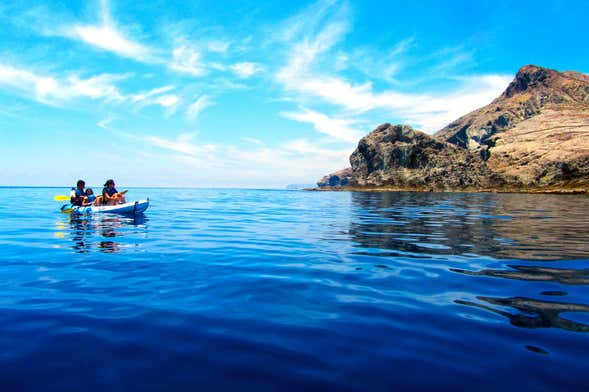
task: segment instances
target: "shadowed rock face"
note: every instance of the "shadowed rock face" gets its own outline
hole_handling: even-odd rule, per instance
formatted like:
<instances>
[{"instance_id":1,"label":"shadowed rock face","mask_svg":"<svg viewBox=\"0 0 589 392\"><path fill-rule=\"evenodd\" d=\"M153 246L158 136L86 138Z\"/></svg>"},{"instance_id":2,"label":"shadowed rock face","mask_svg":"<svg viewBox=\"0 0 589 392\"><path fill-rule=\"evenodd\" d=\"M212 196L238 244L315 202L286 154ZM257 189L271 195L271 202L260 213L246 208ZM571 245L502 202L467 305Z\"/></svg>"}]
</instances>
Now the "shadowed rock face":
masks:
<instances>
[{"instance_id":1,"label":"shadowed rock face","mask_svg":"<svg viewBox=\"0 0 589 392\"><path fill-rule=\"evenodd\" d=\"M573 71L562 72L529 65L521 68L503 94L488 105L463 116L432 136L419 132L407 126L383 124L361 140L350 158L353 173L346 177L345 184L339 181L338 186L380 187L427 190L508 190L588 191L589 187L589 76ZM319 183L320 187L331 187L324 177Z\"/></svg>"},{"instance_id":2,"label":"shadowed rock face","mask_svg":"<svg viewBox=\"0 0 589 392\"><path fill-rule=\"evenodd\" d=\"M346 186L351 185L351 182L353 173L352 168L347 168L327 175L317 182L318 187L342 187Z\"/></svg>"},{"instance_id":3,"label":"shadowed rock face","mask_svg":"<svg viewBox=\"0 0 589 392\"><path fill-rule=\"evenodd\" d=\"M359 141L358 147L350 157L353 173L353 184L359 186L382 186L427 188L433 190L439 190L457 188L471 188L475 189L485 186L490 186L491 180L491 174L486 169L478 155L452 144L415 130L408 126L384 124Z\"/></svg>"}]
</instances>

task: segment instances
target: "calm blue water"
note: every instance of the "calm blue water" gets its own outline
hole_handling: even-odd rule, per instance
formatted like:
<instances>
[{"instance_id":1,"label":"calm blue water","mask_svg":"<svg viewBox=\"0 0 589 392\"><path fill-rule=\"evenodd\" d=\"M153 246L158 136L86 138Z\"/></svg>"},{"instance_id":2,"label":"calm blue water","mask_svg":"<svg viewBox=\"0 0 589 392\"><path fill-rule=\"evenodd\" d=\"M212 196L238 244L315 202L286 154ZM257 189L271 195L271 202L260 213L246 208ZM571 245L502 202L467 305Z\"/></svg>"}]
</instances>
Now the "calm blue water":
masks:
<instances>
[{"instance_id":1,"label":"calm blue water","mask_svg":"<svg viewBox=\"0 0 589 392\"><path fill-rule=\"evenodd\" d=\"M390 390L394 389L579 390L589 388L589 198L585 196L463 194L368 193L235 190L131 189L128 199L150 197L153 203L145 215L136 219L106 215L78 221L58 212L53 196L68 189L0 189L0 390L96 391L229 389L248 390Z\"/></svg>"}]
</instances>

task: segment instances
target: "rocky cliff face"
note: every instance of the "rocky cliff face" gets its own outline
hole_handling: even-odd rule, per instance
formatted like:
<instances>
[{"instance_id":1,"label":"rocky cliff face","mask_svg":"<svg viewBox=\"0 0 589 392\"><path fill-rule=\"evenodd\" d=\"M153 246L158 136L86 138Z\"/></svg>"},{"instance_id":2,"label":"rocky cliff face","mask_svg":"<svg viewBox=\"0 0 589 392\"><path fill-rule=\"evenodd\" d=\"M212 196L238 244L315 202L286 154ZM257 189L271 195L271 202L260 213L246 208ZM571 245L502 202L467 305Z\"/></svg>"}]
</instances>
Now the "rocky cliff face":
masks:
<instances>
[{"instance_id":1,"label":"rocky cliff face","mask_svg":"<svg viewBox=\"0 0 589 392\"><path fill-rule=\"evenodd\" d=\"M349 167L327 175L318 181L317 184L320 187L343 187L347 186L352 185L351 180L352 182L353 172L351 167Z\"/></svg>"},{"instance_id":2,"label":"rocky cliff face","mask_svg":"<svg viewBox=\"0 0 589 392\"><path fill-rule=\"evenodd\" d=\"M352 167L354 184L358 186L389 186L401 188L424 188L428 190L439 190L459 188L470 188L475 189L489 186L493 183L492 175L482 163L480 156L472 153L468 150L415 130L408 126L384 124L359 141L358 147L350 157Z\"/></svg>"},{"instance_id":3,"label":"rocky cliff face","mask_svg":"<svg viewBox=\"0 0 589 392\"><path fill-rule=\"evenodd\" d=\"M485 107L476 110L456 120L435 134L438 137L465 148L474 149L481 149L484 157L489 155L483 152L494 145L493 136L497 134L514 128L523 121L542 114L546 110L555 110L575 108L577 110L586 111L589 104L589 76L575 72L562 72L530 65L521 68L514 79L501 96Z\"/></svg>"},{"instance_id":4,"label":"rocky cliff face","mask_svg":"<svg viewBox=\"0 0 589 392\"><path fill-rule=\"evenodd\" d=\"M589 190L589 76L575 72L562 72L529 65L521 68L515 78L502 95L486 106L463 116L432 136L414 130L407 126L383 124L361 140L350 158L351 170L344 183L340 182L335 186L384 187L399 189L442 190ZM319 183L320 187L334 186L324 179Z\"/></svg>"}]
</instances>

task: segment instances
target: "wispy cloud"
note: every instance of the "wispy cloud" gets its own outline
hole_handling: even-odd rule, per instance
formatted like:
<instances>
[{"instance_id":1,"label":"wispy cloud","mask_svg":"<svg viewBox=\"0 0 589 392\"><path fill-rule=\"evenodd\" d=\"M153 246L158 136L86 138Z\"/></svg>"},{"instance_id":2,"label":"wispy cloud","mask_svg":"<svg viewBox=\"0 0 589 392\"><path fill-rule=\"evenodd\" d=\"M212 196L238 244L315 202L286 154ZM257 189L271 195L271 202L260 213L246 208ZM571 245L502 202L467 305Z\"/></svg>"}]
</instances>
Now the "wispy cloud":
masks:
<instances>
[{"instance_id":1,"label":"wispy cloud","mask_svg":"<svg viewBox=\"0 0 589 392\"><path fill-rule=\"evenodd\" d=\"M140 61L148 61L151 57L151 49L132 41L124 36L115 26L107 25L75 25L65 31L65 35L78 39L88 44L104 50L113 52L121 56Z\"/></svg>"},{"instance_id":2,"label":"wispy cloud","mask_svg":"<svg viewBox=\"0 0 589 392\"><path fill-rule=\"evenodd\" d=\"M175 87L168 85L133 94L124 94L115 83L131 77L129 74L101 74L87 78L83 78L76 74L64 76L45 75L28 70L0 64L0 85L46 105L61 106L66 102L81 98L132 105L141 108L152 105L160 106L166 110L167 115L173 114L182 103L182 99L176 94L170 93Z\"/></svg>"},{"instance_id":3,"label":"wispy cloud","mask_svg":"<svg viewBox=\"0 0 589 392\"><path fill-rule=\"evenodd\" d=\"M209 51L219 53L226 53L228 50L230 46L230 42L221 40L212 40L208 42L207 47Z\"/></svg>"},{"instance_id":4,"label":"wispy cloud","mask_svg":"<svg viewBox=\"0 0 589 392\"><path fill-rule=\"evenodd\" d=\"M154 97L167 93L175 88L173 85L168 85L159 87L152 89L148 91L142 92L136 94L132 94L130 97L131 101L136 102L142 102L153 98Z\"/></svg>"},{"instance_id":5,"label":"wispy cloud","mask_svg":"<svg viewBox=\"0 0 589 392\"><path fill-rule=\"evenodd\" d=\"M187 155L191 155L192 156L203 153L210 153L215 151L216 147L209 144L199 145L194 143L197 134L191 133L180 134L176 139L168 139L157 136L149 136L145 137L145 141L152 145L163 149L172 151Z\"/></svg>"},{"instance_id":6,"label":"wispy cloud","mask_svg":"<svg viewBox=\"0 0 589 392\"><path fill-rule=\"evenodd\" d=\"M355 122L355 120L332 118L324 114L304 108L302 110L297 112L286 112L280 113L285 117L297 121L312 124L316 130L335 139L353 143L357 142L363 134L352 126Z\"/></svg>"},{"instance_id":7,"label":"wispy cloud","mask_svg":"<svg viewBox=\"0 0 589 392\"><path fill-rule=\"evenodd\" d=\"M155 88L150 90L129 95L126 99L136 107L141 108L153 105L159 106L165 109L168 116L176 112L182 101L182 99L176 94L170 93L176 88L172 85L167 85Z\"/></svg>"},{"instance_id":8,"label":"wispy cloud","mask_svg":"<svg viewBox=\"0 0 589 392\"><path fill-rule=\"evenodd\" d=\"M154 101L155 103L167 108L173 107L178 104L179 100L179 99L176 95L170 94L165 94L167 95L162 95L157 97Z\"/></svg>"},{"instance_id":9,"label":"wispy cloud","mask_svg":"<svg viewBox=\"0 0 589 392\"><path fill-rule=\"evenodd\" d=\"M246 142L258 145L264 145L265 143L261 140L256 138L248 137L243 137L240 139Z\"/></svg>"},{"instance_id":10,"label":"wispy cloud","mask_svg":"<svg viewBox=\"0 0 589 392\"><path fill-rule=\"evenodd\" d=\"M97 126L104 129L108 129L109 124L110 124L114 121L114 117L110 116L96 123Z\"/></svg>"},{"instance_id":11,"label":"wispy cloud","mask_svg":"<svg viewBox=\"0 0 589 392\"><path fill-rule=\"evenodd\" d=\"M200 144L194 134L182 134L175 138L156 136L147 136L140 139L145 143L171 154L165 158L169 166L175 164L179 165L185 170L191 170L190 181L200 181L194 185L207 186L216 178L226 178L227 173L240 173L239 178L233 180L232 186L285 186L284 173L288 173L291 182L308 182L317 179L335 167L339 167L347 164L347 159L351 151L347 149L336 150L322 147L315 142L305 139L294 139L281 144L275 147L269 147L262 143L253 142L252 148L239 148L230 144ZM116 134L123 136L120 132Z\"/></svg>"},{"instance_id":12,"label":"wispy cloud","mask_svg":"<svg viewBox=\"0 0 589 392\"><path fill-rule=\"evenodd\" d=\"M402 39L391 46L381 47L361 47L353 49L350 54L342 53L338 54L337 70L352 68L372 80L382 80L395 85L401 84L397 76L403 68L407 66L407 55L410 50L416 46L416 36L410 36L410 37Z\"/></svg>"},{"instance_id":13,"label":"wispy cloud","mask_svg":"<svg viewBox=\"0 0 589 392\"><path fill-rule=\"evenodd\" d=\"M338 74L335 69L327 70L316 65L324 63L324 58L331 58L347 32L345 7L336 1L318 3L320 17L315 15L308 15L309 10L294 19L296 23L290 22L282 36L290 40L286 62L275 74L276 80L287 92L294 93L302 100L308 102L314 99L320 103L336 105L348 112L350 116L378 110L427 131L434 131L444 126L447 122L489 102L498 95L509 83L511 76L501 75L485 75L455 78L455 89L443 92L414 94L388 89L377 91L371 81L359 82L350 80ZM288 118L311 123L318 129L329 129L329 121L315 113L305 112L296 115L289 113ZM413 37L400 42L395 50L399 55L413 45ZM446 69L452 65L448 62L439 66ZM456 62L465 61L461 56ZM339 126L349 126L348 122ZM346 56L340 51L339 56ZM394 67L389 72L394 73Z\"/></svg>"},{"instance_id":14,"label":"wispy cloud","mask_svg":"<svg viewBox=\"0 0 589 392\"><path fill-rule=\"evenodd\" d=\"M213 101L206 95L202 95L194 102L189 106L186 112L186 116L191 120L195 120L204 109L208 107L213 105Z\"/></svg>"},{"instance_id":15,"label":"wispy cloud","mask_svg":"<svg viewBox=\"0 0 589 392\"><path fill-rule=\"evenodd\" d=\"M261 68L258 64L250 62L242 62L231 65L229 68L238 76L242 78L247 78L252 76L261 70Z\"/></svg>"},{"instance_id":16,"label":"wispy cloud","mask_svg":"<svg viewBox=\"0 0 589 392\"><path fill-rule=\"evenodd\" d=\"M63 78L39 74L27 69L23 69L0 64L0 84L6 87L30 97L44 104L57 105L65 101L80 97L84 97L92 99L103 99L109 101L119 101L124 99L121 93L114 83L119 80L127 78L129 75L102 74L85 79L81 78L77 75L73 75Z\"/></svg>"},{"instance_id":17,"label":"wispy cloud","mask_svg":"<svg viewBox=\"0 0 589 392\"><path fill-rule=\"evenodd\" d=\"M188 45L182 45L172 50L173 58L169 66L172 69L178 72L189 74L193 76L202 76L207 72L201 60L201 54L196 47Z\"/></svg>"},{"instance_id":18,"label":"wispy cloud","mask_svg":"<svg viewBox=\"0 0 589 392\"><path fill-rule=\"evenodd\" d=\"M154 61L153 49L135 41L125 35L111 18L108 8L108 4L107 0L102 0L100 9L101 19L100 24L76 24L64 27L56 31L56 34L75 39L102 50L112 52L120 56L143 62L147 62Z\"/></svg>"}]
</instances>

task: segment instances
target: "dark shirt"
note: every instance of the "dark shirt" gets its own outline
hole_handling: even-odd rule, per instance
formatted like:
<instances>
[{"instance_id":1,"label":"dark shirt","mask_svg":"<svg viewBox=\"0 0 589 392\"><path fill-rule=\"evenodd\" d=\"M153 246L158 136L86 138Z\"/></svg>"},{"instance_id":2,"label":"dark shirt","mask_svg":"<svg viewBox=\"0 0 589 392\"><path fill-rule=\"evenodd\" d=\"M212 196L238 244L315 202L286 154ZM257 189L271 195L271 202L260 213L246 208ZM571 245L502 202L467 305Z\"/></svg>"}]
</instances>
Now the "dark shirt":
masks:
<instances>
[{"instance_id":1,"label":"dark shirt","mask_svg":"<svg viewBox=\"0 0 589 392\"><path fill-rule=\"evenodd\" d=\"M112 197L115 193L118 193L117 189L113 187L114 188L106 187L103 190L103 194L105 194L105 193Z\"/></svg>"},{"instance_id":2,"label":"dark shirt","mask_svg":"<svg viewBox=\"0 0 589 392\"><path fill-rule=\"evenodd\" d=\"M78 188L76 188L75 191L75 197L72 197L71 200L71 204L81 206L82 204L83 199L85 195L85 191L83 189L81 190Z\"/></svg>"}]
</instances>

